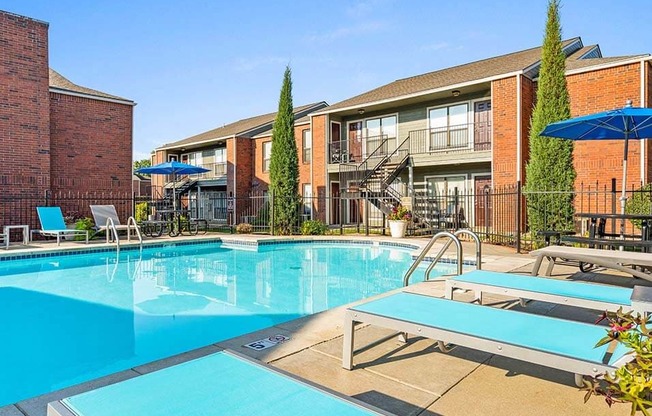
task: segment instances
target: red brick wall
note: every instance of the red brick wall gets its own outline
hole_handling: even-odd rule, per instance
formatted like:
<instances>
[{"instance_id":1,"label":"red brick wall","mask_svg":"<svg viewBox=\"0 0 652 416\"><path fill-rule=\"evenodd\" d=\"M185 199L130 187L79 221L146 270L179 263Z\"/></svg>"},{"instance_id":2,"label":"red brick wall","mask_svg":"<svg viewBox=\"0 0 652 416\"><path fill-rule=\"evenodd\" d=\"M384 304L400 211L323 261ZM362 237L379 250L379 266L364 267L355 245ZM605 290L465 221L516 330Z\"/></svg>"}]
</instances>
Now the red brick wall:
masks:
<instances>
[{"instance_id":1,"label":"red brick wall","mask_svg":"<svg viewBox=\"0 0 652 416\"><path fill-rule=\"evenodd\" d=\"M251 189L252 181L253 178L251 166L253 165L253 144L251 139L246 137L236 137L236 166L235 187L238 196L248 196ZM230 177L228 182L233 182L232 176Z\"/></svg>"},{"instance_id":2,"label":"red brick wall","mask_svg":"<svg viewBox=\"0 0 652 416\"><path fill-rule=\"evenodd\" d=\"M517 98L516 77L511 77L492 82L492 95L493 139L492 150L493 148L493 174L492 176L495 187L501 187L514 184L516 180L516 167L517 112Z\"/></svg>"},{"instance_id":3,"label":"red brick wall","mask_svg":"<svg viewBox=\"0 0 652 416\"><path fill-rule=\"evenodd\" d=\"M652 65L649 61L645 63L646 95L646 102L644 103L646 107L652 106ZM652 182L652 140L647 140L643 143L646 146L647 164L646 178L645 182L648 183Z\"/></svg>"},{"instance_id":4,"label":"red brick wall","mask_svg":"<svg viewBox=\"0 0 652 416\"><path fill-rule=\"evenodd\" d=\"M4 192L20 192L43 191L49 187L50 177L49 84L48 51L48 25L28 18L0 12L0 174L5 182L16 184L13 188L5 187Z\"/></svg>"},{"instance_id":5,"label":"red brick wall","mask_svg":"<svg viewBox=\"0 0 652 416\"><path fill-rule=\"evenodd\" d=\"M321 115L312 117L312 144L313 148L312 163L313 174L312 185L313 196L319 196L318 203L313 212L313 217L326 222L326 196L330 194L330 190L326 188L328 186L326 170L326 158L328 154L327 145L328 130L327 129L327 115Z\"/></svg>"},{"instance_id":6,"label":"red brick wall","mask_svg":"<svg viewBox=\"0 0 652 416\"><path fill-rule=\"evenodd\" d=\"M640 67L637 63L628 65L571 75L567 77L568 87L571 99L571 113L573 117L623 107L628 99L632 100L634 106L640 106ZM576 141L574 149L574 162L577 173L576 188L582 183L610 183L611 178L616 178L617 188L621 190L622 180L622 161L624 146L624 141ZM628 156L628 173L627 188L640 185L640 149L641 143L637 141L630 141Z\"/></svg>"},{"instance_id":7,"label":"red brick wall","mask_svg":"<svg viewBox=\"0 0 652 416\"><path fill-rule=\"evenodd\" d=\"M50 93L51 187L53 191L105 191L130 193L132 189L132 135L133 106L55 93Z\"/></svg>"},{"instance_id":8,"label":"red brick wall","mask_svg":"<svg viewBox=\"0 0 652 416\"><path fill-rule=\"evenodd\" d=\"M521 101L522 113L521 120L522 142L521 155L522 153L522 164L521 169L522 175L521 180L523 184L525 181L525 167L529 159L529 135L531 119L536 99L536 92L535 83L530 79L522 75L521 80Z\"/></svg>"}]
</instances>

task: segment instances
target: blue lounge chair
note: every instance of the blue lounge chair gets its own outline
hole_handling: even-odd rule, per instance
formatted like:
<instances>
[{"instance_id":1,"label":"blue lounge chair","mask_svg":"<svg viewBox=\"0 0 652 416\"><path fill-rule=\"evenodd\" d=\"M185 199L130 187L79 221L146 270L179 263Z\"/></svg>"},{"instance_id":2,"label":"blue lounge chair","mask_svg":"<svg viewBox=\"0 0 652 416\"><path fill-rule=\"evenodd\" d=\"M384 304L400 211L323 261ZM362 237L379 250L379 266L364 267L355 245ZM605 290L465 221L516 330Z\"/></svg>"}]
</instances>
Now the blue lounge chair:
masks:
<instances>
[{"instance_id":1,"label":"blue lounge chair","mask_svg":"<svg viewBox=\"0 0 652 416\"><path fill-rule=\"evenodd\" d=\"M45 236L56 237L57 241L57 245L60 245L61 236L72 235L81 235L85 236L85 241L88 245L88 237L89 239L88 231L84 230L67 229L64 220L60 207L36 207L37 212L42 229L38 230L32 230L32 233L37 233Z\"/></svg>"},{"instance_id":2,"label":"blue lounge chair","mask_svg":"<svg viewBox=\"0 0 652 416\"><path fill-rule=\"evenodd\" d=\"M446 298L453 299L454 289L475 290L476 299L482 304L482 293L485 292L523 299L529 299L593 309L615 311L622 307L625 310L630 310L640 313L647 313L652 311L652 288L645 286L637 286L633 289L592 283L576 282L540 277L476 270L446 280Z\"/></svg>"},{"instance_id":3,"label":"blue lounge chair","mask_svg":"<svg viewBox=\"0 0 652 416\"><path fill-rule=\"evenodd\" d=\"M232 352L223 351L158 371L76 395L48 405L48 416L59 416L155 415L159 416L196 415L293 415L339 416L370 415L386 415L390 414L356 400L316 386L279 370Z\"/></svg>"},{"instance_id":4,"label":"blue lounge chair","mask_svg":"<svg viewBox=\"0 0 652 416\"><path fill-rule=\"evenodd\" d=\"M594 348L595 343L606 335L605 327L533 314L502 309L422 295L402 292L370 301L348 309L345 314L343 357L343 367L349 370L353 368L354 323L368 323L410 334L416 334L436 340L441 351L449 352L446 342L574 373L576 385L582 386L582 375L594 376L607 372L611 372L633 358L627 349L618 343L611 343L599 348Z\"/></svg>"}]
</instances>

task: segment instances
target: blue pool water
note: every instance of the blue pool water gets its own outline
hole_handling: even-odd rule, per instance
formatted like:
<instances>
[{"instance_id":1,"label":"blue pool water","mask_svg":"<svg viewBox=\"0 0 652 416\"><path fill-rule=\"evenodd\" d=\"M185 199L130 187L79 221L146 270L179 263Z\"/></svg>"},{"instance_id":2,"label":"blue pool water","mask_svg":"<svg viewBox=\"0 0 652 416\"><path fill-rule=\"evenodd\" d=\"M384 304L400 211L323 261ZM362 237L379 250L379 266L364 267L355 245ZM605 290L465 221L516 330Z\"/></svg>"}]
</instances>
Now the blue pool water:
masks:
<instances>
[{"instance_id":1,"label":"blue pool water","mask_svg":"<svg viewBox=\"0 0 652 416\"><path fill-rule=\"evenodd\" d=\"M0 326L3 335L0 344L0 406L92 379L327 309L400 287L402 277L411 263L410 250L391 247L351 244L284 244L234 248L216 242L208 244L166 246L135 251L123 251L117 263L115 251L0 262Z\"/></svg>"}]
</instances>

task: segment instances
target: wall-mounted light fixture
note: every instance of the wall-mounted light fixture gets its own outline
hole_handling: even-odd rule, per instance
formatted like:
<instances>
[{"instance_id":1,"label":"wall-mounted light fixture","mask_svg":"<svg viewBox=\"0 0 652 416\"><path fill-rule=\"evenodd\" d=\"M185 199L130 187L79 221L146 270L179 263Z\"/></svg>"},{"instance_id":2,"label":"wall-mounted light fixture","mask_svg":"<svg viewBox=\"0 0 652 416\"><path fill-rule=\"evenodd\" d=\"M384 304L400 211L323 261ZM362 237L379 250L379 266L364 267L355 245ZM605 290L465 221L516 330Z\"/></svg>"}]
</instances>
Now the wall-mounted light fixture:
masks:
<instances>
[{"instance_id":1,"label":"wall-mounted light fixture","mask_svg":"<svg viewBox=\"0 0 652 416\"><path fill-rule=\"evenodd\" d=\"M357 110L357 111L359 115L363 115L365 112L364 108L361 108Z\"/></svg>"},{"instance_id":2,"label":"wall-mounted light fixture","mask_svg":"<svg viewBox=\"0 0 652 416\"><path fill-rule=\"evenodd\" d=\"M453 97L458 97L460 94L460 90L452 90L452 92L451 92Z\"/></svg>"}]
</instances>

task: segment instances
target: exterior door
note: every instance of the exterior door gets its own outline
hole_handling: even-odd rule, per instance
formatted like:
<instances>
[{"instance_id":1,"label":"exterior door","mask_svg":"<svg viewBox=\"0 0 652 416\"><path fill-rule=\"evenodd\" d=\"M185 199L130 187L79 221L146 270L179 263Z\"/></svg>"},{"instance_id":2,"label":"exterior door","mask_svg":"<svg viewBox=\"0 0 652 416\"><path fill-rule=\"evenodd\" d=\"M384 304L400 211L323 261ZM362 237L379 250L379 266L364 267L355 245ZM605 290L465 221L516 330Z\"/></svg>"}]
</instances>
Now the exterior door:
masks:
<instances>
[{"instance_id":1,"label":"exterior door","mask_svg":"<svg viewBox=\"0 0 652 416\"><path fill-rule=\"evenodd\" d=\"M362 147L363 125L363 121L357 121L348 123L348 154L345 162L361 162L363 158L362 155Z\"/></svg>"},{"instance_id":2,"label":"exterior door","mask_svg":"<svg viewBox=\"0 0 652 416\"><path fill-rule=\"evenodd\" d=\"M489 228L491 227L492 210L492 206L490 198L491 182L491 175L485 176L475 176L474 181L475 196L474 201L475 226Z\"/></svg>"},{"instance_id":3,"label":"exterior door","mask_svg":"<svg viewBox=\"0 0 652 416\"><path fill-rule=\"evenodd\" d=\"M491 101L482 101L480 102L476 102L474 106L474 150L478 151L491 149Z\"/></svg>"},{"instance_id":4,"label":"exterior door","mask_svg":"<svg viewBox=\"0 0 652 416\"><path fill-rule=\"evenodd\" d=\"M331 215L331 219L330 224L340 224L340 186L339 182L331 182Z\"/></svg>"}]
</instances>

